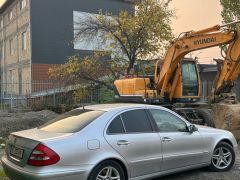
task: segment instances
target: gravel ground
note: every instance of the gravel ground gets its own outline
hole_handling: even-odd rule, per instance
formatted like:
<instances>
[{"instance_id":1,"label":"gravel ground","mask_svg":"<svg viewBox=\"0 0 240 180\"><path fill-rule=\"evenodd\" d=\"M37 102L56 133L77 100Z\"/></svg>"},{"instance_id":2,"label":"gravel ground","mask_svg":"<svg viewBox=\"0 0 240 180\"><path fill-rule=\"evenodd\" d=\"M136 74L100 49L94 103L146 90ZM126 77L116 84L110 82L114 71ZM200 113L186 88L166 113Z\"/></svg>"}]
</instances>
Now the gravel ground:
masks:
<instances>
[{"instance_id":1,"label":"gravel ground","mask_svg":"<svg viewBox=\"0 0 240 180\"><path fill-rule=\"evenodd\" d=\"M218 173L220 172L211 172L207 169L206 168L195 170L188 171L166 176L160 178L154 179L152 180L239 180L240 178L240 148L239 146L239 151L237 152L236 161L234 166L230 171L224 172ZM0 158L3 154L3 150L0 150ZM0 180L10 180L7 178L0 178ZM0 165L0 172L2 168L0 163Z\"/></svg>"},{"instance_id":2,"label":"gravel ground","mask_svg":"<svg viewBox=\"0 0 240 180\"><path fill-rule=\"evenodd\" d=\"M1 111L0 109L0 137L5 138L12 132L28 129L37 127L54 118L58 115L52 111L46 110L36 112L14 113L9 113L6 111Z\"/></svg>"}]
</instances>

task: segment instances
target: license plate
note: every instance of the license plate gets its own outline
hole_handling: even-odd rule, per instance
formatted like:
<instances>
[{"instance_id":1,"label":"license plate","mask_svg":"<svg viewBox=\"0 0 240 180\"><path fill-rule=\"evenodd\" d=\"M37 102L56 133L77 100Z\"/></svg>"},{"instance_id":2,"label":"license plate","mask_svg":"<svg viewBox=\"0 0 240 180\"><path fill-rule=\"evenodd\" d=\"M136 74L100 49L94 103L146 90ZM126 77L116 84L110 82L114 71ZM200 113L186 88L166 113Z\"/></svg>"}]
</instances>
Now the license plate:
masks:
<instances>
[{"instance_id":1,"label":"license plate","mask_svg":"<svg viewBox=\"0 0 240 180\"><path fill-rule=\"evenodd\" d=\"M22 159L23 155L23 151L24 153L23 149L19 148L15 146L12 146L11 151L10 150L11 155L12 155L17 158L20 159Z\"/></svg>"}]
</instances>

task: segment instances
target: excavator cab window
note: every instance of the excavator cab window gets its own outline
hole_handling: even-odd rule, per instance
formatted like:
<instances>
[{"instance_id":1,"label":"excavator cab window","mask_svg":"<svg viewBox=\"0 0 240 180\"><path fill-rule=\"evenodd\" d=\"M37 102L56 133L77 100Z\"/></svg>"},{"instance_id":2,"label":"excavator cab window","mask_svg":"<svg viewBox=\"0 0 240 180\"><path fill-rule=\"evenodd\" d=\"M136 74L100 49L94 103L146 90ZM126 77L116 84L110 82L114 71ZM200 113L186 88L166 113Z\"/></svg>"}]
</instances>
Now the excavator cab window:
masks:
<instances>
[{"instance_id":1,"label":"excavator cab window","mask_svg":"<svg viewBox=\"0 0 240 180\"><path fill-rule=\"evenodd\" d=\"M159 76L160 72L160 66L158 66L157 69L157 76Z\"/></svg>"},{"instance_id":2,"label":"excavator cab window","mask_svg":"<svg viewBox=\"0 0 240 180\"><path fill-rule=\"evenodd\" d=\"M196 65L194 61L186 61L182 63L182 76L183 88L182 95L185 96L198 96L198 75Z\"/></svg>"}]
</instances>

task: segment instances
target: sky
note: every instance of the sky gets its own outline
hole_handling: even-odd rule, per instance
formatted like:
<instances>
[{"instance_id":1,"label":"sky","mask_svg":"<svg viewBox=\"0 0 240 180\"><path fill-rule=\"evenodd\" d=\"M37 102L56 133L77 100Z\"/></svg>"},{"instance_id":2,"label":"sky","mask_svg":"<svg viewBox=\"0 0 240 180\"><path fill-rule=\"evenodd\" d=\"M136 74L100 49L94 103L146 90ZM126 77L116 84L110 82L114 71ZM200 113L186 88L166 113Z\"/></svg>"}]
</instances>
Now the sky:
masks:
<instances>
[{"instance_id":1,"label":"sky","mask_svg":"<svg viewBox=\"0 0 240 180\"><path fill-rule=\"evenodd\" d=\"M222 23L221 12L221 6L219 0L173 0L171 4L171 9L174 9L176 13L177 18L173 20L172 25L175 34L177 35L182 32L192 30L198 30L214 26L215 25L220 24ZM210 48L206 50L202 50L194 52L191 56L193 57L198 56L201 63L213 63L212 59L215 58L221 58L220 51L221 50L217 47L215 48Z\"/></svg>"}]
</instances>

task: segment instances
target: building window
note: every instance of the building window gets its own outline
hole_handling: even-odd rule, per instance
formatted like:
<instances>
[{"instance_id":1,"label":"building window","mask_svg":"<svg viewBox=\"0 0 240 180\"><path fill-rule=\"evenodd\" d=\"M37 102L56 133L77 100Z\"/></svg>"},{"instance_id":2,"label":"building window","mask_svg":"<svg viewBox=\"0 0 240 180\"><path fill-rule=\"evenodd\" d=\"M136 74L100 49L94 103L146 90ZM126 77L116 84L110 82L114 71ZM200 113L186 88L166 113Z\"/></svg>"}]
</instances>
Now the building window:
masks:
<instances>
[{"instance_id":1,"label":"building window","mask_svg":"<svg viewBox=\"0 0 240 180\"><path fill-rule=\"evenodd\" d=\"M26 36L26 32L23 32L22 35L22 50L26 50L27 49L27 45L26 40L27 42Z\"/></svg>"},{"instance_id":2,"label":"building window","mask_svg":"<svg viewBox=\"0 0 240 180\"><path fill-rule=\"evenodd\" d=\"M10 39L9 44L10 56L13 55L13 39Z\"/></svg>"},{"instance_id":3,"label":"building window","mask_svg":"<svg viewBox=\"0 0 240 180\"><path fill-rule=\"evenodd\" d=\"M3 19L2 17L0 24L0 27L2 30L3 26Z\"/></svg>"},{"instance_id":4,"label":"building window","mask_svg":"<svg viewBox=\"0 0 240 180\"><path fill-rule=\"evenodd\" d=\"M4 46L5 45L1 44L0 49L0 60L4 60ZM1 63L2 63L2 62L1 61Z\"/></svg>"},{"instance_id":5,"label":"building window","mask_svg":"<svg viewBox=\"0 0 240 180\"><path fill-rule=\"evenodd\" d=\"M14 77L14 71L16 70L12 69L10 70L9 71L9 82L12 83L13 83Z\"/></svg>"},{"instance_id":6,"label":"building window","mask_svg":"<svg viewBox=\"0 0 240 180\"><path fill-rule=\"evenodd\" d=\"M2 44L1 49L1 58L3 61L5 57L3 56L5 56L4 52L5 54L4 44Z\"/></svg>"},{"instance_id":7,"label":"building window","mask_svg":"<svg viewBox=\"0 0 240 180\"><path fill-rule=\"evenodd\" d=\"M11 20L13 17L13 12L11 10L8 15L8 19Z\"/></svg>"},{"instance_id":8,"label":"building window","mask_svg":"<svg viewBox=\"0 0 240 180\"><path fill-rule=\"evenodd\" d=\"M1 43L0 48L0 60L3 60L3 45Z\"/></svg>"},{"instance_id":9,"label":"building window","mask_svg":"<svg viewBox=\"0 0 240 180\"><path fill-rule=\"evenodd\" d=\"M26 0L21 0L20 4L20 8L21 10L26 7Z\"/></svg>"},{"instance_id":10,"label":"building window","mask_svg":"<svg viewBox=\"0 0 240 180\"><path fill-rule=\"evenodd\" d=\"M19 86L18 87L19 91L19 95L22 95L22 86L23 86L22 82L23 84L22 79L22 69L18 69L18 79L19 77L18 82Z\"/></svg>"}]
</instances>

